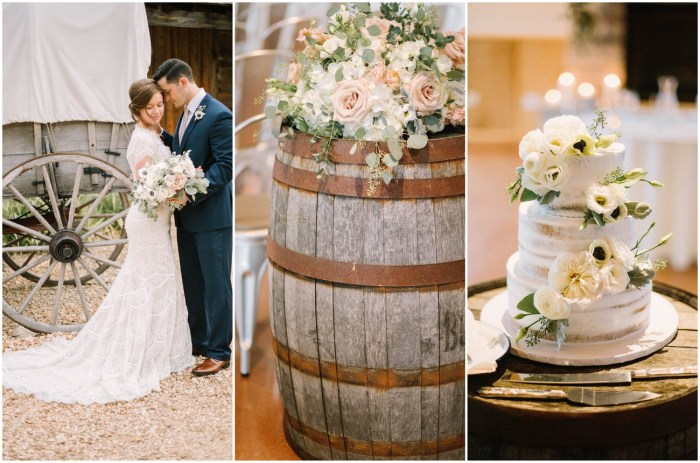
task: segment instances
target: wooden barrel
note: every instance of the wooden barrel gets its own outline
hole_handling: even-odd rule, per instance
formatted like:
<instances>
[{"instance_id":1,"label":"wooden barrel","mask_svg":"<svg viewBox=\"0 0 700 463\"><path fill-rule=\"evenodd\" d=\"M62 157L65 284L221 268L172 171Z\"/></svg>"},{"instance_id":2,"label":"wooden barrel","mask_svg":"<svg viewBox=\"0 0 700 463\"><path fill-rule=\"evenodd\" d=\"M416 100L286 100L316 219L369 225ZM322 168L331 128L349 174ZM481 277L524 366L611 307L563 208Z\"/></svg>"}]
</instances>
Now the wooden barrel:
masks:
<instances>
[{"instance_id":1,"label":"wooden barrel","mask_svg":"<svg viewBox=\"0 0 700 463\"><path fill-rule=\"evenodd\" d=\"M293 449L304 458L327 459L464 459L464 339L464 208L464 134L435 138L422 150L406 150L389 187L381 185L371 197L367 194L368 170L364 162L370 144L350 154L353 142L341 140L333 143L334 172L317 180L318 165L312 157L320 145L301 133L281 144L274 165L268 250L271 320L279 386L284 406L285 432Z\"/></svg>"},{"instance_id":2,"label":"wooden barrel","mask_svg":"<svg viewBox=\"0 0 700 463\"><path fill-rule=\"evenodd\" d=\"M595 385L594 389L625 391L650 391L662 395L658 398L644 402L604 407L588 407L557 401L487 399L478 395L478 389L484 386L513 387L518 385L501 379L506 371L533 373L590 373L605 370L617 371L639 369L676 367L697 364L697 296L654 281L654 291L668 298L679 314L679 330L674 340L661 350L649 356L623 364L603 367L566 367L542 364L508 354L499 360L499 368L492 374L470 376L468 386L469 460L697 460L697 378L660 379L647 381L637 380L630 385ZM478 319L482 307L491 298L505 289L505 279L468 287L468 305ZM528 384L527 389L568 389L567 386Z\"/></svg>"}]
</instances>

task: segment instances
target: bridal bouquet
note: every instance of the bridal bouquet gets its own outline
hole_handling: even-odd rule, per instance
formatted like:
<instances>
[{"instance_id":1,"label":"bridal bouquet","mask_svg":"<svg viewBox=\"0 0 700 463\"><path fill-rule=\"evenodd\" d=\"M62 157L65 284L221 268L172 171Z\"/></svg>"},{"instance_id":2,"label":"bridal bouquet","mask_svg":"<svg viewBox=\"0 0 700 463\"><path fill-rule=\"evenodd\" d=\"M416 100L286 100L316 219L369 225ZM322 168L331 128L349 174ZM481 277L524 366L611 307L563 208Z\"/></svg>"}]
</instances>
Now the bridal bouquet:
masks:
<instances>
[{"instance_id":1,"label":"bridal bouquet","mask_svg":"<svg viewBox=\"0 0 700 463\"><path fill-rule=\"evenodd\" d=\"M401 158L405 147L420 149L427 144L428 134L441 132L448 126L465 126L464 96L465 92L464 73L465 54L463 30L442 34L436 24L435 6L420 4L409 8L397 3L382 3L378 12L372 12L368 2L331 7L328 13L328 30L314 28L301 30L298 39L306 46L289 66L286 81L268 78L266 114L271 118L280 112L291 136L293 129L326 139L314 157L319 164L318 176L323 176L330 165L331 140L341 138L357 139L359 144L374 142L375 150L365 158L370 171L370 184L376 184L379 178L388 184L392 177L391 172ZM389 153L380 150L379 142L387 142Z\"/></svg>"},{"instance_id":2,"label":"bridal bouquet","mask_svg":"<svg viewBox=\"0 0 700 463\"><path fill-rule=\"evenodd\" d=\"M180 155L175 155L163 161L142 167L139 171L139 180L135 181L132 195L134 202L138 204L139 210L150 218L158 219L157 209L165 201L169 201L171 210L180 209L184 206L188 194L193 200L197 193L206 194L209 180L205 178L201 167L195 168L189 156L189 150Z\"/></svg>"}]
</instances>

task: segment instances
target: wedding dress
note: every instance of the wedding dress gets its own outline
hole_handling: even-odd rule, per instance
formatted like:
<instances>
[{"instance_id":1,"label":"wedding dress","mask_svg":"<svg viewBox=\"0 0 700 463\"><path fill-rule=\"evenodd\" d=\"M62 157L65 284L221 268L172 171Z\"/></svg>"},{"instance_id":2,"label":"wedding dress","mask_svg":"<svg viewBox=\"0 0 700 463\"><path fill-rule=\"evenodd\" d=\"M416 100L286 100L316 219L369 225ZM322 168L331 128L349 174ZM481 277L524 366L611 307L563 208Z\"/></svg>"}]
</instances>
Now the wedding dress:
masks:
<instances>
[{"instance_id":1,"label":"wedding dress","mask_svg":"<svg viewBox=\"0 0 700 463\"><path fill-rule=\"evenodd\" d=\"M194 364L183 289L180 274L175 262L170 235L170 214L167 204L162 204L157 221L147 217L135 206L130 209L125 221L129 242L126 258L106 297L96 312L72 341L61 338L27 350L3 353L3 385L18 392L32 394L45 401L88 404L132 400L159 389L160 380L175 372L188 368ZM136 126L127 150L127 158L132 172L139 161L148 155L157 163L171 155L155 132Z\"/></svg>"}]
</instances>

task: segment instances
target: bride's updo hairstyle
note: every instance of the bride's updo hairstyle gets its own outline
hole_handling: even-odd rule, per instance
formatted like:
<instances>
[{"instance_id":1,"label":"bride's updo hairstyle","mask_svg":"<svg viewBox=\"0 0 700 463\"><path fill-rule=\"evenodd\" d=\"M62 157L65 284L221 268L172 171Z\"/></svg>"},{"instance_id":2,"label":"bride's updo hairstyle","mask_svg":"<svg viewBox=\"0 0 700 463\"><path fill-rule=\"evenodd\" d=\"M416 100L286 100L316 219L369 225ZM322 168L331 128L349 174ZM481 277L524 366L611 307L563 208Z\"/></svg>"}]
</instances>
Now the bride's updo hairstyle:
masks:
<instances>
[{"instance_id":1,"label":"bride's updo hairstyle","mask_svg":"<svg viewBox=\"0 0 700 463\"><path fill-rule=\"evenodd\" d=\"M161 93L165 104L165 95L161 88L151 79L145 78L136 81L132 83L129 89L129 94L131 102L129 106L132 118L136 122L138 122L140 118L140 111L146 107L154 94ZM160 125L155 128L160 132Z\"/></svg>"}]
</instances>

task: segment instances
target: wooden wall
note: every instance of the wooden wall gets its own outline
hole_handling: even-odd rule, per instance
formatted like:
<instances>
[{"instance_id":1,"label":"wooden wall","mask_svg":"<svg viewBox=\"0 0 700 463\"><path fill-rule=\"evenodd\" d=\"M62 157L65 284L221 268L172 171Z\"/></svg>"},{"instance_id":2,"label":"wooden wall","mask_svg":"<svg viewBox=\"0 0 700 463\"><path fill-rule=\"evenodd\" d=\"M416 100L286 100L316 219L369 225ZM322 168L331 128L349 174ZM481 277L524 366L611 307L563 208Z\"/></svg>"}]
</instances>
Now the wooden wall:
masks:
<instances>
[{"instance_id":1,"label":"wooden wall","mask_svg":"<svg viewBox=\"0 0 700 463\"><path fill-rule=\"evenodd\" d=\"M170 58L178 58L187 62L192 68L195 82L214 97L232 109L232 73L233 39L232 30L149 25L152 47L152 59L148 74L150 76L163 61ZM174 133L177 121L182 111L176 109L170 104L166 102L166 111L162 125L169 133Z\"/></svg>"},{"instance_id":2,"label":"wooden wall","mask_svg":"<svg viewBox=\"0 0 700 463\"><path fill-rule=\"evenodd\" d=\"M547 90L556 86L557 79L564 67L567 45L566 39L546 38L527 39L523 38L477 38L469 37L468 42L469 65L467 69L469 91L478 94L478 104L469 108L468 125L470 143L506 143L519 140L525 133L538 125L538 115L524 112L521 108L521 97L528 92L533 92L543 95Z\"/></svg>"}]
</instances>

